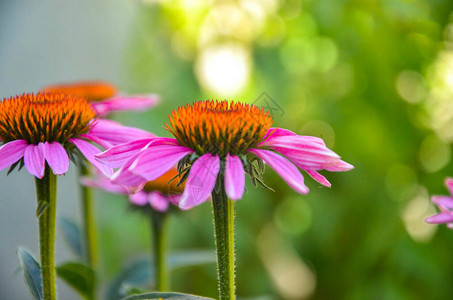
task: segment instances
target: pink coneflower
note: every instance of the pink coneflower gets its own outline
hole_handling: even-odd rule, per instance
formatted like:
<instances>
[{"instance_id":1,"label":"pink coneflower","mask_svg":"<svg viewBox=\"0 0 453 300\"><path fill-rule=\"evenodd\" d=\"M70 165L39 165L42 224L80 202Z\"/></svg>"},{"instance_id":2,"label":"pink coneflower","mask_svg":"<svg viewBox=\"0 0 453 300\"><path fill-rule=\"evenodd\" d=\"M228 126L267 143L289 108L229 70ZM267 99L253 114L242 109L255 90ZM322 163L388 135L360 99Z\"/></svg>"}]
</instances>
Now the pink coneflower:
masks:
<instances>
[{"instance_id":1,"label":"pink coneflower","mask_svg":"<svg viewBox=\"0 0 453 300\"><path fill-rule=\"evenodd\" d=\"M249 174L254 181L259 180L260 170L253 162L257 160L263 161L276 171L297 193L306 194L309 190L304 183L304 179L298 168L305 171L318 182L326 186L332 185L318 171L324 169L330 171L349 171L353 166L341 160L338 155L326 147L322 139L315 137L298 135L288 130L272 127L272 117L262 109L252 105L223 101L201 101L179 108L171 113L170 124L165 126L176 138L142 139L116 146L97 156L99 160L114 168L121 168L111 177L114 183L129 186L136 186L159 177L177 163L191 164L186 184L179 208L188 209L206 201L214 187L220 171L224 177L225 192L231 200L241 199L244 191L245 173Z\"/></svg>"},{"instance_id":2,"label":"pink coneflower","mask_svg":"<svg viewBox=\"0 0 453 300\"><path fill-rule=\"evenodd\" d=\"M440 213L432 216L425 219L425 222L435 224L442 224L447 223L447 228L453 229L453 178L448 178L445 180L445 184L449 191L452 196L433 196L431 200L435 204L439 207Z\"/></svg>"},{"instance_id":3,"label":"pink coneflower","mask_svg":"<svg viewBox=\"0 0 453 300\"><path fill-rule=\"evenodd\" d=\"M120 168L111 179L115 183L133 187L142 185L144 182L156 179L176 164L183 182L187 178L186 185L179 204L181 209L189 209L202 203L212 196L217 256L219 299L235 299L234 214L234 201L242 197L245 186L245 173L249 174L254 184L261 183L265 163L275 170L297 193L306 194L309 190L304 183L304 179L298 168L303 169L317 181L326 186L331 184L317 171L325 169L331 171L346 171L352 169L351 165L341 160L339 156L326 147L322 139L308 136L300 136L286 129L272 128L273 118L262 109L252 105L223 101L201 101L179 108L171 113L170 124L165 126L176 138L160 138L142 139L116 146L97 156L98 159L113 168Z\"/></svg>"},{"instance_id":4,"label":"pink coneflower","mask_svg":"<svg viewBox=\"0 0 453 300\"><path fill-rule=\"evenodd\" d=\"M101 81L81 81L79 82L51 85L46 87L41 91L49 93L58 93L70 94L77 97L86 99L92 106L99 116L104 116L109 113L116 111L139 110L145 110L158 104L159 100L158 96L153 94L149 95L123 95L117 91L117 88L113 85L107 82Z\"/></svg>"},{"instance_id":5,"label":"pink coneflower","mask_svg":"<svg viewBox=\"0 0 453 300\"><path fill-rule=\"evenodd\" d=\"M184 183L178 186L177 185L177 180L170 180L178 175L176 168L172 168L157 179L145 183L143 189L133 194L131 194L128 188L122 185L115 184L105 177L101 175L93 177L84 177L80 179L82 184L90 187L102 189L108 192L116 194L125 194L129 195L129 199L132 204L137 206L144 207L148 205L152 207L155 210L162 213L167 212L171 204L178 205L184 188Z\"/></svg>"},{"instance_id":6,"label":"pink coneflower","mask_svg":"<svg viewBox=\"0 0 453 300\"><path fill-rule=\"evenodd\" d=\"M15 166L17 162L21 161L29 172L38 178L44 177L46 162L55 175L62 175L68 171L69 163L69 155L73 155L75 147L92 164L106 176L112 176L112 169L100 163L93 157L102 151L86 140L95 140L102 144L115 144L114 140L110 140L106 132L111 132L116 127L102 122L100 123L95 119L96 115L88 102L70 95L37 93L39 94L25 94L3 100L0 104L0 138L3 144L0 148L0 170L11 166ZM122 132L123 136L128 132Z\"/></svg>"},{"instance_id":7,"label":"pink coneflower","mask_svg":"<svg viewBox=\"0 0 453 300\"><path fill-rule=\"evenodd\" d=\"M114 184L109 180L100 174L94 177L85 177L81 178L81 183L87 186L95 188L99 188L114 194L129 194L129 200L132 205L139 208L149 216L152 234L152 253L153 261L152 269L155 270L155 288L159 291L163 291L168 290L168 278L166 264L166 222L167 216L170 211L170 205L173 204L177 206L184 188L184 183L178 185L176 180L171 180L178 177L178 172L176 168L172 168L160 177L152 181L147 182L141 190L134 194L129 193L129 189L121 185Z\"/></svg>"}]
</instances>

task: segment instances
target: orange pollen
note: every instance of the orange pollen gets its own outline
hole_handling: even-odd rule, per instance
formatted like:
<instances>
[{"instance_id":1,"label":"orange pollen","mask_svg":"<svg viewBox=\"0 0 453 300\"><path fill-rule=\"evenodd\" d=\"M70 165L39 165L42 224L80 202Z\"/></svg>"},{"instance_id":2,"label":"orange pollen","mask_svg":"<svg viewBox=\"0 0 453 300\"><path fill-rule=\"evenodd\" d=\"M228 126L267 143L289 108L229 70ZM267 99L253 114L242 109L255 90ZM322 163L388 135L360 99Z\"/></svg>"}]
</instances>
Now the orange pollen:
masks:
<instances>
[{"instance_id":1,"label":"orange pollen","mask_svg":"<svg viewBox=\"0 0 453 300\"><path fill-rule=\"evenodd\" d=\"M181 178L179 176L174 178L178 173L176 168L172 168L160 177L152 181L149 181L145 184L144 189L147 192L159 191L164 195L181 194L184 189L184 183L177 187L177 185Z\"/></svg>"},{"instance_id":2,"label":"orange pollen","mask_svg":"<svg viewBox=\"0 0 453 300\"><path fill-rule=\"evenodd\" d=\"M101 81L84 81L72 83L48 86L43 89L42 92L53 93L58 93L69 94L77 97L86 99L90 102L99 102L111 97L112 97L116 94L117 90L115 86L109 83Z\"/></svg>"},{"instance_id":3,"label":"orange pollen","mask_svg":"<svg viewBox=\"0 0 453 300\"><path fill-rule=\"evenodd\" d=\"M51 142L55 141L63 144L70 138L78 137L81 134L88 132L89 128L89 122L95 117L95 113L88 102L85 100L77 98L71 95L38 93L39 94L26 94L9 98L5 98L0 104L0 137L5 143L11 141L21 139L25 140L30 144L37 144L40 142Z\"/></svg>"},{"instance_id":4,"label":"orange pollen","mask_svg":"<svg viewBox=\"0 0 453 300\"><path fill-rule=\"evenodd\" d=\"M165 124L167 130L173 134L181 145L188 147L192 149L201 155L207 153L218 155L223 159L227 153L234 155L245 154L249 149L253 148L263 139L273 122L272 116L262 108L252 105L238 102L218 101L207 100L195 102L191 105L188 104L173 111L169 117L170 125Z\"/></svg>"}]
</instances>

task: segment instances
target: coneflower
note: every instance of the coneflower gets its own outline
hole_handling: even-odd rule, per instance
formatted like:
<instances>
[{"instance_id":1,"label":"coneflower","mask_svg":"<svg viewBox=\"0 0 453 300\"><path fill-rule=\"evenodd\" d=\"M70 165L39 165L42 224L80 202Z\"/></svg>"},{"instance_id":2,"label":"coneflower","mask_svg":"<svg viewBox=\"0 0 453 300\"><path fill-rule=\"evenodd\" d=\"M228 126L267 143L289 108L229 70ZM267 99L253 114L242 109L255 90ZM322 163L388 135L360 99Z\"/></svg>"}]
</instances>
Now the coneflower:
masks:
<instances>
[{"instance_id":1,"label":"coneflower","mask_svg":"<svg viewBox=\"0 0 453 300\"><path fill-rule=\"evenodd\" d=\"M10 167L10 171L19 165L19 169L24 165L28 172L36 177L36 186L38 205L37 213L39 221L40 251L43 292L45 299L56 299L54 253L56 198L56 175L62 175L68 171L70 159L78 159L80 163L86 160L106 176L110 176L114 173L111 168L96 161L95 156L102 151L88 141L96 140L102 143L113 143L107 136L100 134L110 130L109 126L98 122L95 112L87 101L70 95L62 94L40 93L36 94L26 94L4 99L0 104L0 137L2 145L0 149L0 170ZM121 134L129 134L126 130Z\"/></svg>"},{"instance_id":2,"label":"coneflower","mask_svg":"<svg viewBox=\"0 0 453 300\"><path fill-rule=\"evenodd\" d=\"M272 168L298 193L305 194L310 190L304 185L304 179L298 168L304 170L317 181L326 186L331 185L318 171L324 169L330 171L349 171L353 166L341 160L338 155L326 147L322 139L315 137L298 135L285 129L271 127L273 122L271 115L262 109L253 105L224 101L201 101L178 108L171 113L170 124L165 126L176 138L160 138L142 139L113 147L96 157L111 167L120 169L112 176L112 182L129 186L140 186L143 182L155 179L178 163L178 169L183 180L188 179L179 205L183 209L188 209L205 202L212 193L216 239L220 299L235 299L234 266L234 200L242 198L245 185L245 173L249 174L253 183L263 183L264 161Z\"/></svg>"},{"instance_id":3,"label":"coneflower","mask_svg":"<svg viewBox=\"0 0 453 300\"><path fill-rule=\"evenodd\" d=\"M178 185L178 180L171 180L179 175L176 168L172 168L157 179L145 183L143 189L133 194L129 194L129 189L125 186L114 184L108 179L100 174L96 176L84 177L80 180L82 184L95 188L99 188L114 194L128 194L130 203L135 207L139 208L149 215L152 238L152 250L153 264L152 269L155 270L156 291L167 291L169 282L166 257L166 250L167 246L166 239L166 228L167 218L170 211L171 205L178 205L184 188L184 183Z\"/></svg>"}]
</instances>

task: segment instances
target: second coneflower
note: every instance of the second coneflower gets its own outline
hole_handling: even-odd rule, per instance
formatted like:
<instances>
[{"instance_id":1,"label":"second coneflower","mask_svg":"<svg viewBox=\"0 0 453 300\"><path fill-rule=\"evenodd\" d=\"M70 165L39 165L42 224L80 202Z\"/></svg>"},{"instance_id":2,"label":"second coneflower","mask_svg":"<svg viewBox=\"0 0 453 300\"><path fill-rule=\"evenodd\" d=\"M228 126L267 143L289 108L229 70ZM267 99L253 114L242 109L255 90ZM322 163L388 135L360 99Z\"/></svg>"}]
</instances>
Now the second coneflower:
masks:
<instances>
[{"instance_id":1,"label":"second coneflower","mask_svg":"<svg viewBox=\"0 0 453 300\"><path fill-rule=\"evenodd\" d=\"M120 194L129 194L130 203L135 207L139 208L149 215L152 235L152 270L155 270L154 278L156 283L155 287L157 291L167 291L169 281L167 268L166 253L167 244L166 241L166 220L172 204L178 205L184 188L184 184L178 185L178 180L171 180L177 178L178 173L176 168L172 168L160 177L152 181L146 182L142 190L134 194L130 194L128 188L121 185L114 184L102 175L86 177L82 177L81 183L87 186L102 189L111 193Z\"/></svg>"},{"instance_id":2,"label":"second coneflower","mask_svg":"<svg viewBox=\"0 0 453 300\"><path fill-rule=\"evenodd\" d=\"M298 193L305 194L310 190L304 185L304 179L298 168L302 169L317 181L326 186L331 184L317 171L321 170L336 171L346 171L352 169L351 165L341 160L338 155L326 147L322 139L315 137L298 135L288 130L272 127L273 120L269 113L258 107L246 104L224 101L201 101L179 108L171 113L170 124L165 126L176 138L165 138L143 139L116 146L97 156L98 159L113 168L120 168L112 177L113 182L129 186L140 186L144 182L157 178L177 163L182 180L188 179L179 205L183 209L189 209L206 201L212 193L218 265L220 299L235 299L234 266L234 202L227 199L236 200L242 198L245 186L245 173L249 174L253 183L263 183L264 161L272 168Z\"/></svg>"}]
</instances>

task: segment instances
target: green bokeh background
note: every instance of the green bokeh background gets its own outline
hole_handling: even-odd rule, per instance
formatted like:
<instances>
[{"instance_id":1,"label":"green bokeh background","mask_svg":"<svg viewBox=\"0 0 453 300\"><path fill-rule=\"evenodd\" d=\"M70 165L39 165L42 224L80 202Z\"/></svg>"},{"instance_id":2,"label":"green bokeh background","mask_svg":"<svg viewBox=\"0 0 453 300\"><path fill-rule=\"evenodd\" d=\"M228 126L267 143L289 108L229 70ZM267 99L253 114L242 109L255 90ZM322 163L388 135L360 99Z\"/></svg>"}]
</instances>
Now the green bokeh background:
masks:
<instances>
[{"instance_id":1,"label":"green bokeh background","mask_svg":"<svg viewBox=\"0 0 453 300\"><path fill-rule=\"evenodd\" d=\"M446 0L422 1L418 0L368 1L255 1L192 1L193 5L176 1L144 2L130 33L123 62L125 73L121 88L128 93L150 91L161 95L161 105L147 112L115 114L115 118L125 124L146 129L163 136L169 136L162 126L171 110L188 102L204 99L234 99L252 103L265 91L282 110L275 113L275 125L306 135L319 136L346 161L354 165L356 169L345 173L322 173L332 182L332 188L322 187L306 175L306 183L312 191L307 195L297 195L268 167L264 181L276 192L253 188L247 181L247 192L237 204L236 237L238 295L244 298L267 296L273 299L450 299L453 289L451 282L453 275L452 261L453 233L443 226L424 225L423 218L435 212L429 201L429 195L448 193L443 184L444 177L453 176L450 140L438 132L433 124L439 116L432 113L437 91L453 87L442 83L442 74L438 75L435 67L446 63L440 57L451 49L448 26L452 21L453 2ZM149 227L145 217L129 211L124 197L97 191L105 279L109 281L127 262L149 250ZM233 95L226 96L207 86L195 71L198 57L211 46L234 42L249 53L250 76L243 89ZM189 211L172 216L170 222L170 249L214 248L213 227L210 203L206 203ZM179 270L172 275L173 290L213 297L217 296L215 265ZM250 15L235 24L231 6L245 13L244 2L267 6L257 30ZM207 29L214 31L214 37L204 44L199 41ZM220 12L212 18L212 11Z\"/></svg>"}]
</instances>

